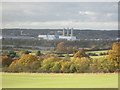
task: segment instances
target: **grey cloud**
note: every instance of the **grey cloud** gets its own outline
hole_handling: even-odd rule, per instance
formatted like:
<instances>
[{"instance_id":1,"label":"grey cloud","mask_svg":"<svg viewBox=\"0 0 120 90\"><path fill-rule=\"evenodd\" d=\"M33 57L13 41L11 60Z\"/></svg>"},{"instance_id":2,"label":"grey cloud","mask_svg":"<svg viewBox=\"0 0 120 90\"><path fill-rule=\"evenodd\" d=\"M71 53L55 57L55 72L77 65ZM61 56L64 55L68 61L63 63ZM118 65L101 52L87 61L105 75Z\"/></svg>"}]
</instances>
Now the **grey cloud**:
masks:
<instances>
[{"instance_id":1,"label":"grey cloud","mask_svg":"<svg viewBox=\"0 0 120 90\"><path fill-rule=\"evenodd\" d=\"M83 22L113 22L117 21L117 3L109 2L93 3L95 2L85 3L78 3L68 2L54 3L56 2L45 3L39 2L41 3L20 3L16 3L12 2L14 3L3 3L3 24L7 23L20 22L18 23L27 22L48 22L52 21L51 22L55 21L59 22L64 21ZM81 11L82 12L87 12L83 14L78 13Z\"/></svg>"}]
</instances>

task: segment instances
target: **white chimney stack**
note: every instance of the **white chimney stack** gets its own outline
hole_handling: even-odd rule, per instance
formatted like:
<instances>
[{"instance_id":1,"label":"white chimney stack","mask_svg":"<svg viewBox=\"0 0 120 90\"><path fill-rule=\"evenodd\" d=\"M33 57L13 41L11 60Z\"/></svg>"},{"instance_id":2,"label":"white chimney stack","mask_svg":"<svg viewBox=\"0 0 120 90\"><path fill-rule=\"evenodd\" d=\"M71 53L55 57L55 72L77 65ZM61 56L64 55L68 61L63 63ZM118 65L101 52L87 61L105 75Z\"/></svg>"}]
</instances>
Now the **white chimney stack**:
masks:
<instances>
[{"instance_id":1,"label":"white chimney stack","mask_svg":"<svg viewBox=\"0 0 120 90\"><path fill-rule=\"evenodd\" d=\"M67 28L67 36L69 36L69 28Z\"/></svg>"},{"instance_id":2,"label":"white chimney stack","mask_svg":"<svg viewBox=\"0 0 120 90\"><path fill-rule=\"evenodd\" d=\"M21 37L23 35L23 31L21 31Z\"/></svg>"},{"instance_id":3,"label":"white chimney stack","mask_svg":"<svg viewBox=\"0 0 120 90\"><path fill-rule=\"evenodd\" d=\"M71 38L73 35L73 28L71 28Z\"/></svg>"},{"instance_id":4,"label":"white chimney stack","mask_svg":"<svg viewBox=\"0 0 120 90\"><path fill-rule=\"evenodd\" d=\"M63 30L63 36L65 36L65 27Z\"/></svg>"}]
</instances>

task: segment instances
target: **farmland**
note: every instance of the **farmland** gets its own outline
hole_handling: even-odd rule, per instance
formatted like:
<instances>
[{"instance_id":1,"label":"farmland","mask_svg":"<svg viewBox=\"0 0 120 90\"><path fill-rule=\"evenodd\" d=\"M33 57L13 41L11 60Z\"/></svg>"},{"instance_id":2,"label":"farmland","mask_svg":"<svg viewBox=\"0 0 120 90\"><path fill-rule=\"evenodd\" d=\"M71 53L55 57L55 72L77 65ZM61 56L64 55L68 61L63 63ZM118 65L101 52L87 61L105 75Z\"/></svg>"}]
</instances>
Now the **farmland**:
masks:
<instances>
[{"instance_id":1,"label":"farmland","mask_svg":"<svg viewBox=\"0 0 120 90\"><path fill-rule=\"evenodd\" d=\"M3 74L3 83L2 81L3 88L117 88L118 86L118 76L117 72L119 72L118 64L119 65L118 61L119 55L118 51L120 43L118 42L113 43L112 49L108 51L106 50L96 50L86 51L83 49L73 47L69 46L70 47L64 47L64 42L62 42L57 46L61 45L62 46L55 48L57 49L53 51L47 50L42 50L40 51L36 50L18 51L8 52L6 56L2 56L1 60L3 60L2 68Z\"/></svg>"},{"instance_id":2,"label":"farmland","mask_svg":"<svg viewBox=\"0 0 120 90\"><path fill-rule=\"evenodd\" d=\"M109 51L107 50L104 50L100 51L89 51L85 53L95 53L99 55L97 56L90 56L90 58L96 59L106 56L104 55L100 55L100 53L107 53Z\"/></svg>"},{"instance_id":3,"label":"farmland","mask_svg":"<svg viewBox=\"0 0 120 90\"><path fill-rule=\"evenodd\" d=\"M55 74L51 73L51 74L40 73L40 74L35 73L29 74L31 73L3 73L3 88L117 88L118 86L118 74L88 74L87 73L81 74Z\"/></svg>"},{"instance_id":4,"label":"farmland","mask_svg":"<svg viewBox=\"0 0 120 90\"><path fill-rule=\"evenodd\" d=\"M18 88L24 89L25 88L31 89L38 88L54 89L63 88L73 89L76 88L83 88L87 89L92 88L98 89L101 88L105 88L118 89L118 74L120 71L120 37L118 37L118 28L116 28L118 15L117 16L118 8L119 4L115 2L107 3L98 2L93 3L85 2L87 3L81 2L69 2L69 0L66 2L40 2L32 3L26 2L28 3L20 2L11 2L12 0L9 2L5 2L1 3L3 8L3 17L2 18L3 24L1 28L0 38L1 42L0 49L1 50L0 55L0 74L2 74L0 78L0 82L4 90L12 88L18 90Z\"/></svg>"},{"instance_id":5,"label":"farmland","mask_svg":"<svg viewBox=\"0 0 120 90\"><path fill-rule=\"evenodd\" d=\"M100 53L107 53L109 51L107 50L99 50L101 51L97 50L99 51L86 51L87 55L89 53L95 53L99 55L97 56L91 56L89 57L95 59L100 58L106 55L100 55ZM48 50L44 51L46 50L42 50L40 51L44 54L45 54L52 52ZM34 54L38 51L35 50L32 50L33 53L30 54L36 55ZM69 54L69 56L73 56L75 54ZM63 54L64 57L66 54ZM72 57L71 58L72 60Z\"/></svg>"}]
</instances>

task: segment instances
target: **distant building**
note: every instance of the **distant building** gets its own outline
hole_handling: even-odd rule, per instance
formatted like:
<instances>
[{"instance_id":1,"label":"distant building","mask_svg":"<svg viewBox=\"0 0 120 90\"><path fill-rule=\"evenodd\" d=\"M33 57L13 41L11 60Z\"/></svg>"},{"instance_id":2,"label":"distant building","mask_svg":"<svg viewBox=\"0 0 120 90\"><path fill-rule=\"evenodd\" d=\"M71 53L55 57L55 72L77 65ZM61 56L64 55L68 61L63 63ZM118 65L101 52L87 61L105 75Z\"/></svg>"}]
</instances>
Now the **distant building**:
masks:
<instances>
[{"instance_id":1,"label":"distant building","mask_svg":"<svg viewBox=\"0 0 120 90\"><path fill-rule=\"evenodd\" d=\"M59 36L59 39L68 40L76 40L76 37L74 36L70 37L72 36Z\"/></svg>"},{"instance_id":2,"label":"distant building","mask_svg":"<svg viewBox=\"0 0 120 90\"><path fill-rule=\"evenodd\" d=\"M13 39L37 39L35 37L29 36L2 36L2 38L6 38Z\"/></svg>"},{"instance_id":3,"label":"distant building","mask_svg":"<svg viewBox=\"0 0 120 90\"><path fill-rule=\"evenodd\" d=\"M39 39L52 40L58 40L59 38L59 36L57 35L39 35L38 37Z\"/></svg>"},{"instance_id":4,"label":"distant building","mask_svg":"<svg viewBox=\"0 0 120 90\"><path fill-rule=\"evenodd\" d=\"M71 33L69 33L70 29L68 27L67 30L64 28L63 31L63 35L38 35L39 40L40 39L49 40L76 40L76 38L77 37L73 36L73 28L71 28ZM67 35L66 36L65 32L66 30L67 31Z\"/></svg>"}]
</instances>

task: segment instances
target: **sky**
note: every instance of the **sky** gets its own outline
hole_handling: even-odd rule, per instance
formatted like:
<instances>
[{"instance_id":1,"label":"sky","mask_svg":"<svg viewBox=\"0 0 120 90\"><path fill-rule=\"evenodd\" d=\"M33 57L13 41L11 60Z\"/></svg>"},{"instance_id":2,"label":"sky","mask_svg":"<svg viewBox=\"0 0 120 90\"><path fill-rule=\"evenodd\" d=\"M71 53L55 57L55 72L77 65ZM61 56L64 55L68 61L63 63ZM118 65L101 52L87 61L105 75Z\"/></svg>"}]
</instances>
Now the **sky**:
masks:
<instances>
[{"instance_id":1,"label":"sky","mask_svg":"<svg viewBox=\"0 0 120 90\"><path fill-rule=\"evenodd\" d=\"M2 4L2 28L25 28L29 29L30 28L37 29L41 29L45 28L50 29L64 28L68 28L85 29L90 29L109 30L116 30L118 27L118 3L116 2L5 2L3 3Z\"/></svg>"}]
</instances>

